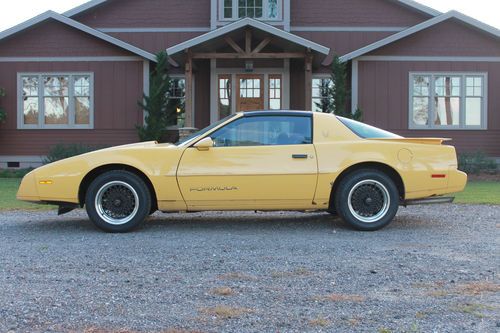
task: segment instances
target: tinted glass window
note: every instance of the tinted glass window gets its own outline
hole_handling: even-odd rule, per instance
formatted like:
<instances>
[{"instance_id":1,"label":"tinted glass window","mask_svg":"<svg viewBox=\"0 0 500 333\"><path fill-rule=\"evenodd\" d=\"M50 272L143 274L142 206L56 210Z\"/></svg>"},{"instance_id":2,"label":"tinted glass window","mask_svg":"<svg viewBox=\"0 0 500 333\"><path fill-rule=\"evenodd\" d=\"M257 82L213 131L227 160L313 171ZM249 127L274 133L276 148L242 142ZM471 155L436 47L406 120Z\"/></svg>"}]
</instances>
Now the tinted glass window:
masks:
<instances>
[{"instance_id":1,"label":"tinted glass window","mask_svg":"<svg viewBox=\"0 0 500 333\"><path fill-rule=\"evenodd\" d=\"M211 135L216 147L253 146L288 145L312 144L312 118L299 116L258 116L256 117L247 117L241 118L229 124Z\"/></svg>"},{"instance_id":2,"label":"tinted glass window","mask_svg":"<svg viewBox=\"0 0 500 333\"><path fill-rule=\"evenodd\" d=\"M363 123L342 117L338 117L339 120L352 131L359 136L363 138L369 139L384 138L400 138L400 136L390 132L368 125Z\"/></svg>"}]
</instances>

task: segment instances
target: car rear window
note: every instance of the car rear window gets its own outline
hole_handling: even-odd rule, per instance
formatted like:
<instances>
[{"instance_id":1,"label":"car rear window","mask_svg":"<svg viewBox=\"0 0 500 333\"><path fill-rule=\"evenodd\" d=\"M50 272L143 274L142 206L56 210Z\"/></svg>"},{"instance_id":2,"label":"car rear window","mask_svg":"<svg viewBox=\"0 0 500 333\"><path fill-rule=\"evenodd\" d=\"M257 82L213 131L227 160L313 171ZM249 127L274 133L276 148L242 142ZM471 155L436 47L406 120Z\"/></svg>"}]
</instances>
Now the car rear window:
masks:
<instances>
[{"instance_id":1,"label":"car rear window","mask_svg":"<svg viewBox=\"0 0 500 333\"><path fill-rule=\"evenodd\" d=\"M347 127L357 135L363 138L367 139L388 138L401 138L401 136L395 134L363 123L346 118L342 117L337 118Z\"/></svg>"}]
</instances>

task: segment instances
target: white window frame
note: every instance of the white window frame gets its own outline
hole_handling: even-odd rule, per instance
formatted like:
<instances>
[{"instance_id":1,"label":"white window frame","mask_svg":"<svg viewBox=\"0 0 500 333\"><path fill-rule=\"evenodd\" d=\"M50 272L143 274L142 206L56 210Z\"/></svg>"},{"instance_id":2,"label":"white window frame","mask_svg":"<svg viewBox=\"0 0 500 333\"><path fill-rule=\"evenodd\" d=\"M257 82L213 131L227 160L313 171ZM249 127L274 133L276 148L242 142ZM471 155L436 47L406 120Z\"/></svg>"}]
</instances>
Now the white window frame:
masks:
<instances>
[{"instance_id":1,"label":"white window frame","mask_svg":"<svg viewBox=\"0 0 500 333\"><path fill-rule=\"evenodd\" d=\"M325 73L321 74L313 74L311 81L311 99L312 105L311 103L312 108L314 108L314 104L313 104L315 99L319 99L313 97L313 91L312 89L314 88L313 83L315 79L328 79L332 80L332 75L330 74Z\"/></svg>"},{"instance_id":2,"label":"white window frame","mask_svg":"<svg viewBox=\"0 0 500 333\"><path fill-rule=\"evenodd\" d=\"M20 73L17 73L17 129L26 130L66 130L70 129L81 130L94 129L94 72L89 72L24 72ZM45 124L44 115L45 110L44 99L44 91L43 78L48 76L68 76L70 79L70 83L68 97L68 124L54 125L49 125ZM89 124L81 125L75 124L75 117L74 86L73 84L75 76L90 76L90 99ZM38 124L36 125L24 124L23 82L21 78L27 76L38 77L38 95L39 105Z\"/></svg>"},{"instance_id":3,"label":"white window frame","mask_svg":"<svg viewBox=\"0 0 500 333\"><path fill-rule=\"evenodd\" d=\"M409 117L408 121L409 125L409 129L416 130L487 130L488 112L488 72L409 72L409 111L408 113ZM434 125L435 113L435 105L433 97L435 93L435 76L444 76L461 77L460 98L459 125ZM413 99L414 95L413 86L413 78L416 76L426 76L430 77L430 88L429 125L418 125L413 122ZM481 111L481 125L477 126L469 125L465 125L466 117L466 77L483 77L482 96L483 101Z\"/></svg>"},{"instance_id":4,"label":"white window frame","mask_svg":"<svg viewBox=\"0 0 500 333\"><path fill-rule=\"evenodd\" d=\"M278 10L278 14L276 18L268 18L269 11L268 10L269 6L268 5L268 0L263 0L263 18L253 18L261 21L278 22L283 21L284 14L283 16L284 5L283 0L278 0L277 2ZM239 20L239 0L232 0L232 18L224 18L224 0L218 0L219 21L224 22Z\"/></svg>"},{"instance_id":5,"label":"white window frame","mask_svg":"<svg viewBox=\"0 0 500 333\"><path fill-rule=\"evenodd\" d=\"M193 125L195 122L195 114L196 116L195 107L195 95L196 97L195 91L196 83L195 79L195 75L193 75L192 80L192 117ZM186 78L184 74L169 74L170 79L183 79L185 80ZM180 128L177 124L175 125L169 125L166 130L177 130ZM186 99L186 97L183 98Z\"/></svg>"}]
</instances>

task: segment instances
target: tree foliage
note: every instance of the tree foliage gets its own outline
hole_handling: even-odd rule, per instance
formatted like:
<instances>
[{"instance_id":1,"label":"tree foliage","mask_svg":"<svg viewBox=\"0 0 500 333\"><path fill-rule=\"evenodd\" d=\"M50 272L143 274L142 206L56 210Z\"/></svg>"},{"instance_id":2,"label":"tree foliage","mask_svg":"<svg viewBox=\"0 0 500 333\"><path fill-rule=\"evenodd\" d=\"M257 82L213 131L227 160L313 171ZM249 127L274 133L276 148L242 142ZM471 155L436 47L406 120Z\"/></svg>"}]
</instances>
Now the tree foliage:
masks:
<instances>
[{"instance_id":1,"label":"tree foliage","mask_svg":"<svg viewBox=\"0 0 500 333\"><path fill-rule=\"evenodd\" d=\"M348 83L347 78L348 72L347 63L341 61L340 57L336 55L333 60L332 67L332 74L331 78L333 83L330 90L332 102L331 112L339 116L356 120L362 120L362 110L358 107L354 114L348 109L347 104L348 99L351 95L351 91L348 87Z\"/></svg>"},{"instance_id":2,"label":"tree foliage","mask_svg":"<svg viewBox=\"0 0 500 333\"><path fill-rule=\"evenodd\" d=\"M137 126L138 134L141 141L160 141L165 133L167 126L172 123L174 117L176 116L172 110L168 108L170 85L170 79L168 73L169 69L167 52L163 51L157 54L157 63L155 68L150 74L150 87L149 96L144 93L143 100L138 102L139 106L145 111L145 122L143 126Z\"/></svg>"},{"instance_id":3,"label":"tree foliage","mask_svg":"<svg viewBox=\"0 0 500 333\"><path fill-rule=\"evenodd\" d=\"M6 119L6 113L4 109L0 106L0 123L3 123ZM5 95L5 90L2 88L0 88L0 97L4 97Z\"/></svg>"}]
</instances>

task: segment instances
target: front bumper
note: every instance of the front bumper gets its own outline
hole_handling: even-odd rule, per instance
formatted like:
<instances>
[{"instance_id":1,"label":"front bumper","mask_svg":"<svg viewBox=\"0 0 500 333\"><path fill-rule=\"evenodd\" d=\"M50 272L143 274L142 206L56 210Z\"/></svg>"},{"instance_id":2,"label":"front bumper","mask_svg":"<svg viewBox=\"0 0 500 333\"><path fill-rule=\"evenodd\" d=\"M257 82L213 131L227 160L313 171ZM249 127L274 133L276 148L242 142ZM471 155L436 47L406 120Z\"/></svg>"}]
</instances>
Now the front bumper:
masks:
<instances>
[{"instance_id":1,"label":"front bumper","mask_svg":"<svg viewBox=\"0 0 500 333\"><path fill-rule=\"evenodd\" d=\"M40 197L38 191L35 174L33 172L26 175L23 179L17 193L17 199L19 200L31 202L40 202Z\"/></svg>"}]
</instances>

